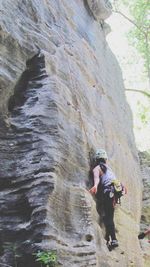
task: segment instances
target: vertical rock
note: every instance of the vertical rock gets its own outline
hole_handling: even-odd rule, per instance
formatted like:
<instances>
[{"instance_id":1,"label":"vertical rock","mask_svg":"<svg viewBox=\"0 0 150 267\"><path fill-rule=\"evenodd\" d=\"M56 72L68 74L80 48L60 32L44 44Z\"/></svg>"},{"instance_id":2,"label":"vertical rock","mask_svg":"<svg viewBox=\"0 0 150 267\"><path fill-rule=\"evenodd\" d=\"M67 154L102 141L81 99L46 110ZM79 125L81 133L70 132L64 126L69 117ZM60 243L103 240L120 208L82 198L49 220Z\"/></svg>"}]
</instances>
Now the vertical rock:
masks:
<instances>
[{"instance_id":1,"label":"vertical rock","mask_svg":"<svg viewBox=\"0 0 150 267\"><path fill-rule=\"evenodd\" d=\"M143 192L142 203L141 222L141 232L143 232L149 229L150 227L150 207L149 203L150 185L150 155L149 151L145 151L143 152L139 152L140 162L141 166L141 170L143 182ZM144 240L140 240L140 244L143 250L144 260L144 266L147 267L149 266L150 261L149 242L148 244L149 235L147 240L147 236Z\"/></svg>"}]
</instances>

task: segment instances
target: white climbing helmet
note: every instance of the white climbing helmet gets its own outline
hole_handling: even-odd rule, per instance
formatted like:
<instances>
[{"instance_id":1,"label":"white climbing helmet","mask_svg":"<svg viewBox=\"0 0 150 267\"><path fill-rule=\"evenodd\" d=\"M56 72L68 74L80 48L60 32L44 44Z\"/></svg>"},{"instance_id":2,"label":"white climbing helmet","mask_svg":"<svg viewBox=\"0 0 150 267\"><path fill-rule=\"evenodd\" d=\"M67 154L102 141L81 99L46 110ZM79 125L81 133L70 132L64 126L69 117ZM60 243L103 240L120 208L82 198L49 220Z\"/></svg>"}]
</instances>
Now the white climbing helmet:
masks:
<instances>
[{"instance_id":1,"label":"white climbing helmet","mask_svg":"<svg viewBox=\"0 0 150 267\"><path fill-rule=\"evenodd\" d=\"M108 157L106 151L103 149L98 149L95 154L95 158L98 159L103 158L104 159L108 159Z\"/></svg>"}]
</instances>

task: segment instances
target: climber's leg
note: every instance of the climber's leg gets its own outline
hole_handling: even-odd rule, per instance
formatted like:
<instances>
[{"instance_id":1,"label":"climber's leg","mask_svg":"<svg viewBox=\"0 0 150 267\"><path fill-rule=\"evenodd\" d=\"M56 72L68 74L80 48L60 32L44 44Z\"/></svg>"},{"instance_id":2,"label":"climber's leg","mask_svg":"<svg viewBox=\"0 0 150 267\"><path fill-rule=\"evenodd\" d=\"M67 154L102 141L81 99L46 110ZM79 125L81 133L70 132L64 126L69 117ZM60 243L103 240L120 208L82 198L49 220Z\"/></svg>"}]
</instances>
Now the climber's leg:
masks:
<instances>
[{"instance_id":1,"label":"climber's leg","mask_svg":"<svg viewBox=\"0 0 150 267\"><path fill-rule=\"evenodd\" d=\"M105 216L104 220L106 231L106 238L107 242L110 241L110 237L111 239L112 245L118 246L118 243L115 232L114 217L114 212L113 199L109 197L109 193L107 191L104 195L104 206Z\"/></svg>"}]
</instances>

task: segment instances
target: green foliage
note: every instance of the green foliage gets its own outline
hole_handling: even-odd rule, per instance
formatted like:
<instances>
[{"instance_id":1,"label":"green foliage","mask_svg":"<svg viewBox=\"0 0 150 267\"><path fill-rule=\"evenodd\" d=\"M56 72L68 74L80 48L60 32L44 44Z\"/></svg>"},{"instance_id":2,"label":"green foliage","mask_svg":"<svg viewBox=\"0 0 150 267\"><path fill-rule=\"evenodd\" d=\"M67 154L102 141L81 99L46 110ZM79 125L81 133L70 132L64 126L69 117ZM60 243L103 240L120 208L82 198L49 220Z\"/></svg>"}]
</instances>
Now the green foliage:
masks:
<instances>
[{"instance_id":1,"label":"green foliage","mask_svg":"<svg viewBox=\"0 0 150 267\"><path fill-rule=\"evenodd\" d=\"M35 254L34 254L36 257L36 261L40 262L43 265L41 266L51 267L55 267L57 264L57 255L55 251L39 251Z\"/></svg>"},{"instance_id":2,"label":"green foliage","mask_svg":"<svg viewBox=\"0 0 150 267\"><path fill-rule=\"evenodd\" d=\"M150 81L150 1L148 0L114 0L114 9L120 13L121 14L126 15L126 19L130 18L129 19L133 26L128 35L129 41L137 50L141 55L144 61L144 64L147 75ZM128 14L126 14L127 9L128 10Z\"/></svg>"},{"instance_id":3,"label":"green foliage","mask_svg":"<svg viewBox=\"0 0 150 267\"><path fill-rule=\"evenodd\" d=\"M134 28L130 31L129 38L129 39L132 45L134 45L139 52L142 56L144 60L146 70L148 73L148 71L150 67L149 65L150 63L149 53L150 47L150 1L144 0L132 0L130 6L129 4L129 9L134 21L137 26L138 27L132 27Z\"/></svg>"},{"instance_id":4,"label":"green foliage","mask_svg":"<svg viewBox=\"0 0 150 267\"><path fill-rule=\"evenodd\" d=\"M150 111L149 107L146 106L142 104L138 101L137 105L138 103L138 115L142 123L142 124L146 125L150 120Z\"/></svg>"},{"instance_id":5,"label":"green foliage","mask_svg":"<svg viewBox=\"0 0 150 267\"><path fill-rule=\"evenodd\" d=\"M136 129L141 130L142 128L144 129L148 126L150 119L149 93L147 90L147 86L146 85L150 84L150 0L113 0L113 10L118 14L124 18L124 23L130 24L131 27L127 36L129 43L136 49L131 49L135 52L131 54L130 58L127 58L127 63L130 69L129 63L134 66L138 64L138 60L143 59L140 63L141 68L138 74L131 73L131 77L135 78L133 85L128 86L131 88L133 86L138 88L132 88L135 93L139 91L141 94L143 90L143 94L148 97L147 102L143 101L141 97L135 112L134 105L133 107L137 125L136 124ZM137 84L139 80L140 84ZM142 90L139 90L140 87ZM127 76L127 80L129 79ZM132 85L132 79L131 82ZM132 67L131 70L132 72ZM129 82L130 84L130 79Z\"/></svg>"}]
</instances>

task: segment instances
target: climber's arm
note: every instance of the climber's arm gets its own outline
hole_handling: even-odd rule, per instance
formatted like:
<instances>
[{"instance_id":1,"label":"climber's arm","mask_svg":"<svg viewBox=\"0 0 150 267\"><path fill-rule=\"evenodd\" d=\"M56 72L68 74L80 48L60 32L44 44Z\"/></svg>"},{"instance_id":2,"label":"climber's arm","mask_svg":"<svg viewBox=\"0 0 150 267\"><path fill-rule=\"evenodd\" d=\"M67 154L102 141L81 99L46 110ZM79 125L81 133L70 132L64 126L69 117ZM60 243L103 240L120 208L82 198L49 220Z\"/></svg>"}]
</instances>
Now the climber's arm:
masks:
<instances>
[{"instance_id":1,"label":"climber's arm","mask_svg":"<svg viewBox=\"0 0 150 267\"><path fill-rule=\"evenodd\" d=\"M97 193L97 188L100 181L100 177L99 179L101 170L99 165L97 166L93 169L94 182L94 186L88 191L95 194Z\"/></svg>"},{"instance_id":2,"label":"climber's arm","mask_svg":"<svg viewBox=\"0 0 150 267\"><path fill-rule=\"evenodd\" d=\"M146 235L150 234L150 229L149 229L145 231L144 234Z\"/></svg>"}]
</instances>

